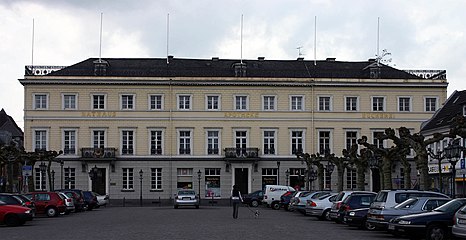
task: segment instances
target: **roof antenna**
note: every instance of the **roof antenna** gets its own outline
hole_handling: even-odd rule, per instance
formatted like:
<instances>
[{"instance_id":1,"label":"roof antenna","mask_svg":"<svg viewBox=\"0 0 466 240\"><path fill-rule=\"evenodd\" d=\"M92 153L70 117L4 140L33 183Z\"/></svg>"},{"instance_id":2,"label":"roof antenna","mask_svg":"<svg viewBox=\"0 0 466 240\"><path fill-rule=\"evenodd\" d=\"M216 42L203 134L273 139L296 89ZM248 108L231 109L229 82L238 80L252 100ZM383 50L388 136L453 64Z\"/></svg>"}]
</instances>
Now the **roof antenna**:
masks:
<instances>
[{"instance_id":1,"label":"roof antenna","mask_svg":"<svg viewBox=\"0 0 466 240\"><path fill-rule=\"evenodd\" d=\"M379 44L380 26L380 17L378 17L377 20L377 35L376 52L377 66L379 66L381 58L380 59Z\"/></svg>"},{"instance_id":2,"label":"roof antenna","mask_svg":"<svg viewBox=\"0 0 466 240\"><path fill-rule=\"evenodd\" d=\"M32 26L32 46L31 61L31 67L32 75L34 75L34 19L33 17Z\"/></svg>"},{"instance_id":3,"label":"roof antenna","mask_svg":"<svg viewBox=\"0 0 466 240\"><path fill-rule=\"evenodd\" d=\"M242 50L243 46L243 13L241 16L241 29L240 44L240 61L242 65L243 62L243 58L242 54L243 48Z\"/></svg>"},{"instance_id":4,"label":"roof antenna","mask_svg":"<svg viewBox=\"0 0 466 240\"><path fill-rule=\"evenodd\" d=\"M314 65L316 65L316 36L317 20L317 16L315 16L314 32Z\"/></svg>"},{"instance_id":5,"label":"roof antenna","mask_svg":"<svg viewBox=\"0 0 466 240\"><path fill-rule=\"evenodd\" d=\"M166 50L167 62L167 66L169 63L169 13L167 13L167 29L166 44Z\"/></svg>"},{"instance_id":6,"label":"roof antenna","mask_svg":"<svg viewBox=\"0 0 466 240\"><path fill-rule=\"evenodd\" d=\"M102 37L103 21L103 14L101 11L100 31L100 37L99 52L99 63L103 62L102 61L101 59L102 45Z\"/></svg>"},{"instance_id":7,"label":"roof antenna","mask_svg":"<svg viewBox=\"0 0 466 240\"><path fill-rule=\"evenodd\" d=\"M301 49L304 47L300 46L295 49L298 49L298 58L302 56L303 55L304 55L301 51Z\"/></svg>"}]
</instances>

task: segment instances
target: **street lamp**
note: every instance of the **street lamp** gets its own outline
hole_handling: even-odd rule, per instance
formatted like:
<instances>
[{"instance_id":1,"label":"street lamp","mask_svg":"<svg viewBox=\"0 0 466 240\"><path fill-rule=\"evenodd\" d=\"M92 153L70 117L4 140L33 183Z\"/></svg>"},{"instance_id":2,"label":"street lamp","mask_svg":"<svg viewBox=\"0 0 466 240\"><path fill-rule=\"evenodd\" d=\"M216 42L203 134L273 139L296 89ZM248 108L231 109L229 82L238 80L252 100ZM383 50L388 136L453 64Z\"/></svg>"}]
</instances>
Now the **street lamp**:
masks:
<instances>
[{"instance_id":1,"label":"street lamp","mask_svg":"<svg viewBox=\"0 0 466 240\"><path fill-rule=\"evenodd\" d=\"M139 172L140 182L140 205L142 208L142 186L143 176L143 172L142 168Z\"/></svg>"},{"instance_id":2,"label":"street lamp","mask_svg":"<svg viewBox=\"0 0 466 240\"><path fill-rule=\"evenodd\" d=\"M43 187L43 178L47 168L46 164L43 162L41 162L40 166L39 164L40 176L40 189L41 191L44 190Z\"/></svg>"},{"instance_id":3,"label":"street lamp","mask_svg":"<svg viewBox=\"0 0 466 240\"><path fill-rule=\"evenodd\" d=\"M445 152L439 149L437 149L436 153L433 152L431 148L429 148L427 149L428 153L432 159L436 159L438 164L438 177L439 191L442 192L442 186L443 188L442 179L442 171L441 164L443 159L444 161L446 153ZM444 149L446 150L448 147Z\"/></svg>"},{"instance_id":4,"label":"street lamp","mask_svg":"<svg viewBox=\"0 0 466 240\"><path fill-rule=\"evenodd\" d=\"M289 177L290 173L291 172L287 169L285 172L286 178L286 185L288 186Z\"/></svg>"},{"instance_id":5,"label":"street lamp","mask_svg":"<svg viewBox=\"0 0 466 240\"><path fill-rule=\"evenodd\" d=\"M60 188L63 189L63 176L64 178L63 173L64 161L62 160L60 160L61 173L60 182Z\"/></svg>"},{"instance_id":6,"label":"street lamp","mask_svg":"<svg viewBox=\"0 0 466 240\"><path fill-rule=\"evenodd\" d=\"M200 184L201 180L201 175L202 173L200 169L199 169L197 173L198 177L198 188L199 202L201 198L200 192L201 188L201 182Z\"/></svg>"},{"instance_id":7,"label":"street lamp","mask_svg":"<svg viewBox=\"0 0 466 240\"><path fill-rule=\"evenodd\" d=\"M445 155L451 165L452 169L451 173L452 175L451 179L452 179L451 185L452 187L452 198L454 198L456 194L455 193L456 188L455 184L456 172L456 164L461 156L461 151L462 153L463 148L459 143L458 139L454 139L453 142L448 145L449 146L445 148Z\"/></svg>"},{"instance_id":8,"label":"street lamp","mask_svg":"<svg viewBox=\"0 0 466 240\"><path fill-rule=\"evenodd\" d=\"M327 173L330 178L329 190L331 190L331 175L334 170L335 166L334 164L329 161L328 161L325 169Z\"/></svg>"},{"instance_id":9,"label":"street lamp","mask_svg":"<svg viewBox=\"0 0 466 240\"><path fill-rule=\"evenodd\" d=\"M277 185L280 185L280 163L281 165L280 161L278 161L276 162L277 166Z\"/></svg>"},{"instance_id":10,"label":"street lamp","mask_svg":"<svg viewBox=\"0 0 466 240\"><path fill-rule=\"evenodd\" d=\"M55 171L53 170L52 169L51 174L52 182L50 188L51 191L54 191L54 185L55 175Z\"/></svg>"}]
</instances>

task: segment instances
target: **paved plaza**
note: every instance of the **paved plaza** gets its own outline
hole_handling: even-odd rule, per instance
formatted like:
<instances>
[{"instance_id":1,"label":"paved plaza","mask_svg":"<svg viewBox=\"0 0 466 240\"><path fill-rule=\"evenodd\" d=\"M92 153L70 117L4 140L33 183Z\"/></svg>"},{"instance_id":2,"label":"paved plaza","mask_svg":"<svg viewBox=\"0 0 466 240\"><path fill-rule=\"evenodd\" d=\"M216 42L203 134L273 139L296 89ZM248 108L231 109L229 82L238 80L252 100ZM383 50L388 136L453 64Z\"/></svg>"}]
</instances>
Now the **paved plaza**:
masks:
<instances>
[{"instance_id":1,"label":"paved plaza","mask_svg":"<svg viewBox=\"0 0 466 240\"><path fill-rule=\"evenodd\" d=\"M52 239L81 240L85 239L110 240L176 239L258 239L262 240L283 239L356 239L360 240L367 239L395 239L390 235L380 232L374 232L364 231L331 222L319 221L312 217L308 217L298 213L294 213L262 207L257 208L260 212L259 218L255 218L254 214L247 207L241 206L238 219L233 219L231 207L224 206L203 206L199 209L189 208L174 209L168 206L152 207L109 207L81 213L73 213L67 216L60 216L56 218L38 217L20 227L0 227L0 239L26 239L31 240Z\"/></svg>"}]
</instances>

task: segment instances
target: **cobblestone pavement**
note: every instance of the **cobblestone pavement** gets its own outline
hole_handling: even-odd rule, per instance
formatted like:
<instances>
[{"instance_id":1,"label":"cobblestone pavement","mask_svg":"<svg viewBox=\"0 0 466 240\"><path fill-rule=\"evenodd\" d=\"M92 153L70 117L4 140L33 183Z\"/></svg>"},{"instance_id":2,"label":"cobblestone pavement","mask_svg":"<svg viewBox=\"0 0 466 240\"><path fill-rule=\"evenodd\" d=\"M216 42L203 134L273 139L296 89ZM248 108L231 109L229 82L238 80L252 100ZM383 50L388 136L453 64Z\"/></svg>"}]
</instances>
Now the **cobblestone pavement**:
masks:
<instances>
[{"instance_id":1,"label":"cobblestone pavement","mask_svg":"<svg viewBox=\"0 0 466 240\"><path fill-rule=\"evenodd\" d=\"M114 240L170 239L251 239L269 240L278 239L330 239L334 240L343 239L397 239L383 232L374 232L364 231L331 222L320 221L312 217L304 216L302 214L289 212L262 207L257 208L261 214L256 219L254 213L245 207L240 207L239 219L232 219L232 208L224 206L203 206L199 209L189 208L174 209L167 206L165 207L109 207L81 213L73 213L67 216L60 216L56 218L38 217L21 227L10 227L0 226L0 239L10 240L19 239L37 240L46 239L80 240L89 239L103 240L110 239Z\"/></svg>"}]
</instances>

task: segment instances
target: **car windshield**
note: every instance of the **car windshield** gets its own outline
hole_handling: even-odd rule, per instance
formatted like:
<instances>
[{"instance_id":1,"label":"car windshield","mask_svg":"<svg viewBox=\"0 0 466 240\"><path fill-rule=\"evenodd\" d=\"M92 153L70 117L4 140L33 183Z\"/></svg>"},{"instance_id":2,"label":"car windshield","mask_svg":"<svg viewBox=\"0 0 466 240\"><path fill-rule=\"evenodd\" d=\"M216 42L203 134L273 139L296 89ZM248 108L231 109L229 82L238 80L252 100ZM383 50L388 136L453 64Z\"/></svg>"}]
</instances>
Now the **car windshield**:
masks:
<instances>
[{"instance_id":1,"label":"car windshield","mask_svg":"<svg viewBox=\"0 0 466 240\"><path fill-rule=\"evenodd\" d=\"M466 203L466 199L454 199L445 204L434 209L433 211L444 212L448 212L450 213L455 212L460 208Z\"/></svg>"},{"instance_id":2,"label":"car windshield","mask_svg":"<svg viewBox=\"0 0 466 240\"><path fill-rule=\"evenodd\" d=\"M345 194L346 193L342 192L338 194L336 198L336 201L342 201L345 195Z\"/></svg>"},{"instance_id":3,"label":"car windshield","mask_svg":"<svg viewBox=\"0 0 466 240\"><path fill-rule=\"evenodd\" d=\"M396 209L405 209L410 208L419 201L419 200L415 198L411 198L399 204L394 207Z\"/></svg>"},{"instance_id":4,"label":"car windshield","mask_svg":"<svg viewBox=\"0 0 466 240\"><path fill-rule=\"evenodd\" d=\"M387 198L388 194L387 192L379 192L376 196L374 200L374 202L385 202Z\"/></svg>"},{"instance_id":5,"label":"car windshield","mask_svg":"<svg viewBox=\"0 0 466 240\"><path fill-rule=\"evenodd\" d=\"M184 191L180 191L179 190L178 195L195 195L195 192L190 190L182 190Z\"/></svg>"}]
</instances>

